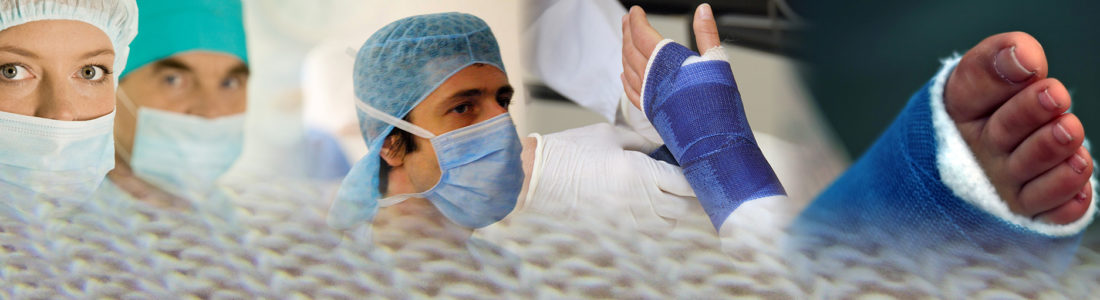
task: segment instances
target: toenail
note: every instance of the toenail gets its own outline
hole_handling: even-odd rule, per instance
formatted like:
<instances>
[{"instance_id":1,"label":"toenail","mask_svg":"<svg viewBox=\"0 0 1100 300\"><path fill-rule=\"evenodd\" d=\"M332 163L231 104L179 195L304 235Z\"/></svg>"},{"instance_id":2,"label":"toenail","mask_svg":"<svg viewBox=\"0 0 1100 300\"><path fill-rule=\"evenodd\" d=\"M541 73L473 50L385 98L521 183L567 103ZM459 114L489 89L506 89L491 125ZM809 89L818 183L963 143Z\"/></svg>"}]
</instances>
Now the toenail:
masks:
<instances>
[{"instance_id":1,"label":"toenail","mask_svg":"<svg viewBox=\"0 0 1100 300\"><path fill-rule=\"evenodd\" d=\"M1034 75L1035 72L1027 69L1018 59L1015 52L1016 48L1015 46L1001 50L994 59L994 67L999 76L1003 79L1013 83L1021 82L1025 81Z\"/></svg>"},{"instance_id":2,"label":"toenail","mask_svg":"<svg viewBox=\"0 0 1100 300\"><path fill-rule=\"evenodd\" d=\"M1069 163L1071 167L1076 173L1080 174L1084 173L1084 172L1088 165L1088 162L1079 154L1075 154L1074 157L1069 160Z\"/></svg>"},{"instance_id":3,"label":"toenail","mask_svg":"<svg viewBox=\"0 0 1100 300\"><path fill-rule=\"evenodd\" d=\"M1042 107L1043 107L1049 111L1057 111L1060 107L1057 101L1056 102L1050 93L1049 94L1049 89L1045 89L1039 93L1038 98Z\"/></svg>"},{"instance_id":4,"label":"toenail","mask_svg":"<svg viewBox=\"0 0 1100 300\"><path fill-rule=\"evenodd\" d=\"M1060 124L1056 124L1053 129L1053 133L1055 138L1059 143L1063 144L1067 144L1074 140L1070 133Z\"/></svg>"}]
</instances>

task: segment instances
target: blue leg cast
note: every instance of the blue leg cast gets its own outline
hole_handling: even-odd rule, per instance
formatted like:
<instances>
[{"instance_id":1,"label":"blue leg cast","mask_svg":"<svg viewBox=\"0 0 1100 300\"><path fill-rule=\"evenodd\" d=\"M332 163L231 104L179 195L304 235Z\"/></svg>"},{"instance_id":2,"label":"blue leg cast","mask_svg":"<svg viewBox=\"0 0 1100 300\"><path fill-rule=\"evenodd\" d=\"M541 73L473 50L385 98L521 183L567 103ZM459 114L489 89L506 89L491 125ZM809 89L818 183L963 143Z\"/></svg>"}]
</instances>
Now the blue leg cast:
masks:
<instances>
[{"instance_id":1,"label":"blue leg cast","mask_svg":"<svg viewBox=\"0 0 1100 300\"><path fill-rule=\"evenodd\" d=\"M792 233L803 250L813 251L818 248L838 243L870 251L888 250L913 256L931 257L945 263L959 258L944 248L948 245L960 245L974 253L992 254L1014 267L1038 268L1056 272L1064 271L1072 259L1080 240L1080 230L1044 230L1054 225L1022 222L981 207L957 195L973 194L973 191L959 191L944 183L943 175L966 163L962 161L947 161L940 154L948 140L933 120L942 120L946 114L942 109L942 90L954 62L948 61L941 73L914 95L895 121L865 154L810 205L794 223ZM950 129L954 130L954 124L948 119Z\"/></svg>"}]
</instances>

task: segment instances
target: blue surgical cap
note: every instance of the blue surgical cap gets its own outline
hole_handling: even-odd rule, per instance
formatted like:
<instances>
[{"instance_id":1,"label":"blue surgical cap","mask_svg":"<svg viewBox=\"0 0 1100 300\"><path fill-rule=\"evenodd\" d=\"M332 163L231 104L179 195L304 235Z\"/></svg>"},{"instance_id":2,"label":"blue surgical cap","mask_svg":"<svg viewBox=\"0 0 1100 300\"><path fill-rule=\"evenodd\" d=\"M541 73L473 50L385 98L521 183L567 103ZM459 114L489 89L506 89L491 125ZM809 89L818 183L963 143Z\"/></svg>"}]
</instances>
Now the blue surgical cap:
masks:
<instances>
[{"instance_id":1,"label":"blue surgical cap","mask_svg":"<svg viewBox=\"0 0 1100 300\"><path fill-rule=\"evenodd\" d=\"M132 71L150 63L184 52L197 50L217 52L232 55L248 63L242 12L242 3L238 0L137 0L140 11L139 33L132 43L132 52L128 63L122 74L123 78Z\"/></svg>"},{"instance_id":2,"label":"blue surgical cap","mask_svg":"<svg viewBox=\"0 0 1100 300\"><path fill-rule=\"evenodd\" d=\"M357 53L353 73L354 91L358 101L397 118L403 118L441 84L457 72L474 64L491 65L504 71L498 45L492 32L484 21L472 15L460 13L442 13L409 17L391 23L374 33L362 46ZM328 221L331 226L341 229L352 227L359 222L372 220L382 196L379 190L379 177L380 151L386 136L393 130L394 126L369 116L363 111L357 108L361 132L370 152L357 162L346 177L330 212Z\"/></svg>"},{"instance_id":3,"label":"blue surgical cap","mask_svg":"<svg viewBox=\"0 0 1100 300\"><path fill-rule=\"evenodd\" d=\"M101 0L97 1L77 0L5 0L0 2L0 31L16 26L35 21L50 20L70 20L81 21L92 25L103 31L111 39L115 54L114 70L116 75L126 64L130 44L134 39L138 29L138 14L137 7L133 0Z\"/></svg>"}]
</instances>

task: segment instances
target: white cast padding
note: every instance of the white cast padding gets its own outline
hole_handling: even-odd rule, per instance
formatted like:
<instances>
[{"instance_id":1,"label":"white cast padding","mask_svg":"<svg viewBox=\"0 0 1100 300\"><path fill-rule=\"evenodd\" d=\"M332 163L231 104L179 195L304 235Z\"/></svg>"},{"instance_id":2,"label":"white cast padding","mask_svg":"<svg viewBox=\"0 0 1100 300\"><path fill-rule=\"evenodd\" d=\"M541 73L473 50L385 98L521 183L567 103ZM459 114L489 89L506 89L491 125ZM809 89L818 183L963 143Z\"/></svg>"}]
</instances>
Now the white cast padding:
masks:
<instances>
[{"instance_id":1,"label":"white cast padding","mask_svg":"<svg viewBox=\"0 0 1100 300\"><path fill-rule=\"evenodd\" d=\"M1093 189L1093 199L1086 214L1080 219L1072 223L1064 225L1051 224L1011 212L1008 206L998 195L995 188L979 164L945 109L943 98L946 82L950 74L962 57L957 54L943 60L943 66L937 74L929 91L933 124L937 143L937 166L943 183L953 191L955 195L974 206L1012 224L1021 226L1041 234L1056 237L1071 236L1082 232L1093 219L1096 211L1096 193ZM1097 187L1097 181L1094 175L1090 180L1093 187Z\"/></svg>"}]
</instances>

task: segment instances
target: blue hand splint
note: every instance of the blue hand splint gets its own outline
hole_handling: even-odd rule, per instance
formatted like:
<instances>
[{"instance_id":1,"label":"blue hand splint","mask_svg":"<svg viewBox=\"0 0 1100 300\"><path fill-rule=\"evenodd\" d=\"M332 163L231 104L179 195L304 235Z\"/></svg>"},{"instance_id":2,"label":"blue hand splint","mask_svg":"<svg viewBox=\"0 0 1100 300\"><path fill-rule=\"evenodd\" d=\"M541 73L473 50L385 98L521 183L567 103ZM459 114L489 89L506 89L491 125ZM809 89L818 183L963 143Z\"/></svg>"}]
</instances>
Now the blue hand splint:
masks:
<instances>
[{"instance_id":1,"label":"blue hand splint","mask_svg":"<svg viewBox=\"0 0 1100 300\"><path fill-rule=\"evenodd\" d=\"M670 164L674 165L679 166L679 162L675 158L667 147L663 145L648 155L655 160L663 161Z\"/></svg>"},{"instance_id":2,"label":"blue hand splint","mask_svg":"<svg viewBox=\"0 0 1100 300\"><path fill-rule=\"evenodd\" d=\"M932 81L916 93L895 121L866 153L825 191L796 219L791 232L799 248L810 251L828 245L819 243L828 240L866 249L880 247L914 256L931 254L946 264L952 261L952 252L943 250L945 245L961 245L972 251L995 253L1031 253L1027 257L1001 257L1011 267L1027 267L1059 272L1070 265L1081 234L1063 237L1048 236L1008 222L974 206L955 195L943 182L936 160L938 150L930 103Z\"/></svg>"},{"instance_id":3,"label":"blue hand splint","mask_svg":"<svg viewBox=\"0 0 1100 300\"><path fill-rule=\"evenodd\" d=\"M644 111L666 144L668 150L683 169L702 206L717 230L735 208L747 201L763 197L787 194L759 148L747 121L729 62L715 60L698 62L682 66L684 61L696 53L678 44L668 43L658 51L647 72L643 97Z\"/></svg>"}]
</instances>

